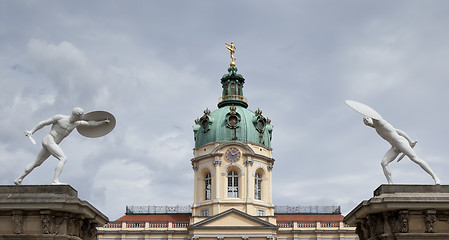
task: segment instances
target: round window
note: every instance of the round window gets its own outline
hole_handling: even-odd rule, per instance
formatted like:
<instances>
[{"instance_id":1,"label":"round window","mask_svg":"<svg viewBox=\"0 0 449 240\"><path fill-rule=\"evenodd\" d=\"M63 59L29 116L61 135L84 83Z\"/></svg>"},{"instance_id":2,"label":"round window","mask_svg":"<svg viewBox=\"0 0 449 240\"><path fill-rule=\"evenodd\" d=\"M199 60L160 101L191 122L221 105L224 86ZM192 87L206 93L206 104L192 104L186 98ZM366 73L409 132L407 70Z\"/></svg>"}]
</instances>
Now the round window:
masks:
<instances>
[{"instance_id":1,"label":"round window","mask_svg":"<svg viewBox=\"0 0 449 240\"><path fill-rule=\"evenodd\" d=\"M235 116L230 116L228 120L230 126L236 126L238 121L237 117Z\"/></svg>"}]
</instances>

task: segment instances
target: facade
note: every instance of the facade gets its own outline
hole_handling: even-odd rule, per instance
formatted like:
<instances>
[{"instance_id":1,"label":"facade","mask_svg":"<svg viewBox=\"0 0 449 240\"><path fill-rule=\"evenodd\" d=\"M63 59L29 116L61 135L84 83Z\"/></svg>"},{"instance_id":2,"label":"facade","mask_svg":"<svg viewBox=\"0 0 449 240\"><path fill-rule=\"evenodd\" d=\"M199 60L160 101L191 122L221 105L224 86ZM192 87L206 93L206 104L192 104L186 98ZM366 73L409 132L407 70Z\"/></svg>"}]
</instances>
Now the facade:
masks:
<instances>
[{"instance_id":1,"label":"facade","mask_svg":"<svg viewBox=\"0 0 449 240\"><path fill-rule=\"evenodd\" d=\"M201 117L196 120L193 129L195 142L194 155L191 161L194 172L194 201L190 207L127 207L127 215L98 229L98 239L199 239L203 240L280 239L357 239L354 229L344 225L339 207L311 207L307 209L296 207L276 207L272 200L272 172L275 161L272 156L271 141L273 128L269 119L263 115L261 110L252 111L248 109L247 99L243 96L243 87L245 80L232 61L227 73L221 79L223 91L216 110L212 111L206 109Z\"/></svg>"}]
</instances>

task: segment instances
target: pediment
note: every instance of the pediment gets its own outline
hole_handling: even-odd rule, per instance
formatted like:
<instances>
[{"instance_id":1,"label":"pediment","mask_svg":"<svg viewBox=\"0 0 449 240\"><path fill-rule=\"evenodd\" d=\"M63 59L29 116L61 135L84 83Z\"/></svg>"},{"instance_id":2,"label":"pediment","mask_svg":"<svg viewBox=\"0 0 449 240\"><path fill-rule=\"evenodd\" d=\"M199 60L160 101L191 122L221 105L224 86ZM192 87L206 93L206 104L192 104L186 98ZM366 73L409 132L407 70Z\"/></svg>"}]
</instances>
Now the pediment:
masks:
<instances>
[{"instance_id":1,"label":"pediment","mask_svg":"<svg viewBox=\"0 0 449 240\"><path fill-rule=\"evenodd\" d=\"M224 212L197 223L191 226L193 228L277 228L276 226L268 222L242 212L235 209L231 209Z\"/></svg>"}]
</instances>

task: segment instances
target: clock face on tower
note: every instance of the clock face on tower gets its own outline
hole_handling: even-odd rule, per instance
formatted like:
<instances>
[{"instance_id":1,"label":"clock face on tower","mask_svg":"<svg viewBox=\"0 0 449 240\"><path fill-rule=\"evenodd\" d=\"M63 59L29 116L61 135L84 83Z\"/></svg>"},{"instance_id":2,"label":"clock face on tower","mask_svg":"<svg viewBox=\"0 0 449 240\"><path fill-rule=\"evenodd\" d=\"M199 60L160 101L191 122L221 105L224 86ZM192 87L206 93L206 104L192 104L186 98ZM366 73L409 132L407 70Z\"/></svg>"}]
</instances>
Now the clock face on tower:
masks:
<instances>
[{"instance_id":1,"label":"clock face on tower","mask_svg":"<svg viewBox=\"0 0 449 240\"><path fill-rule=\"evenodd\" d=\"M232 147L225 152L224 158L228 161L232 163L236 162L240 159L241 155L241 153L238 148Z\"/></svg>"}]
</instances>

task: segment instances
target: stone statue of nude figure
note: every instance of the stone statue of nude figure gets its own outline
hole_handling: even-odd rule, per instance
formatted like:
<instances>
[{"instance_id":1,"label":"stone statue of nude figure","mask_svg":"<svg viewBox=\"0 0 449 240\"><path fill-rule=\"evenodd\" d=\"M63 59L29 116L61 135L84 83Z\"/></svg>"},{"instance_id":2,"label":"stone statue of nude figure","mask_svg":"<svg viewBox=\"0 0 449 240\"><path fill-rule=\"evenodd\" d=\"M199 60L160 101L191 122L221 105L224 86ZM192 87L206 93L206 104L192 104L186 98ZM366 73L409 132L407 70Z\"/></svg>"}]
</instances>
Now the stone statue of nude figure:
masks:
<instances>
[{"instance_id":1,"label":"stone statue of nude figure","mask_svg":"<svg viewBox=\"0 0 449 240\"><path fill-rule=\"evenodd\" d=\"M51 128L50 133L45 136L42 141L42 148L33 162L26 166L25 170L21 176L14 181L15 185L20 185L25 177L34 169L42 164L51 155L60 160L56 167L52 184L63 184L59 181L59 177L67 160L66 156L58 144L76 128L79 126L98 126L103 124L107 124L111 121L107 119L100 121L86 121L82 119L84 113L83 109L77 107L73 109L71 116L60 115L56 115L46 120L39 122L31 131L25 131L25 135L34 143L34 141L31 137L33 133L47 125L52 125Z\"/></svg>"},{"instance_id":2,"label":"stone statue of nude figure","mask_svg":"<svg viewBox=\"0 0 449 240\"><path fill-rule=\"evenodd\" d=\"M373 109L363 104L353 101L347 100L346 103L352 108L365 116L363 119L365 125L374 128L381 137L391 144L391 147L383 157L381 164L384 174L389 184L393 184L391 172L388 165L390 163L401 153L406 156L412 161L417 164L427 173L432 177L436 185L441 184L440 180L425 161L418 157L413 148L417 141L412 141L408 135L405 132L395 128L385 120ZM402 158L401 156L398 161Z\"/></svg>"}]
</instances>

